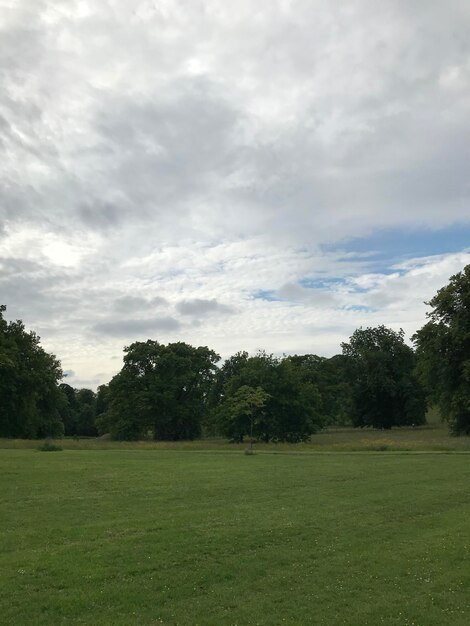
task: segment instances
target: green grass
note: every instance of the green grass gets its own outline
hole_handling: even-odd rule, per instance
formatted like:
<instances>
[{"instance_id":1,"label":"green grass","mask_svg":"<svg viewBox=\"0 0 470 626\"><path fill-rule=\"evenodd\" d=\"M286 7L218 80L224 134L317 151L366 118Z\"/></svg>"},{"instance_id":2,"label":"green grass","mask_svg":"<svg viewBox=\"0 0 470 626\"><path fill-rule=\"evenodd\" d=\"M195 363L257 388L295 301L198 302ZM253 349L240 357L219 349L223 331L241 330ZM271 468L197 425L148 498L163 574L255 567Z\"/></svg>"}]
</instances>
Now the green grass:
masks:
<instances>
[{"instance_id":1,"label":"green grass","mask_svg":"<svg viewBox=\"0 0 470 626\"><path fill-rule=\"evenodd\" d=\"M452 437L446 425L439 423L432 423L426 426L414 428L397 428L387 431L368 429L357 429L349 427L327 429L312 436L311 441L299 444L270 444L256 443L255 447L258 452L288 451L297 452L344 451L375 451L379 450L400 451L470 451L470 437ZM212 438L192 441L168 442L141 441L137 442L122 442L96 438L66 438L52 442L64 449L75 450L129 450L133 449L148 450L223 450L235 452L244 450L248 444L233 444L224 439ZM0 439L0 448L18 449L37 448L39 442L31 440Z\"/></svg>"},{"instance_id":2,"label":"green grass","mask_svg":"<svg viewBox=\"0 0 470 626\"><path fill-rule=\"evenodd\" d=\"M66 450L50 456L30 449L0 451L0 623L17 625L66 624L227 626L301 624L464 626L470 623L470 569L468 565L470 538L470 457L466 454L365 453L361 454L273 454L266 452L247 457L240 449L228 454L225 450Z\"/></svg>"}]
</instances>

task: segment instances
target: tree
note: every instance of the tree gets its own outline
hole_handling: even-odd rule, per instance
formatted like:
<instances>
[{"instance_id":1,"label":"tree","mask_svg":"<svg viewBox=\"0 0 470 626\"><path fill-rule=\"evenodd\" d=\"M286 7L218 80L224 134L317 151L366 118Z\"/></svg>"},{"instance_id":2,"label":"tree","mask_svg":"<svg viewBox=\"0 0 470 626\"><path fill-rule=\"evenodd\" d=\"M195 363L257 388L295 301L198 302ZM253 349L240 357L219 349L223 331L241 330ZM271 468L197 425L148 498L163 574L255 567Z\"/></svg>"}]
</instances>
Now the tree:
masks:
<instances>
[{"instance_id":1,"label":"tree","mask_svg":"<svg viewBox=\"0 0 470 626\"><path fill-rule=\"evenodd\" d=\"M427 304L433 308L427 315L429 320L413 337L417 349L418 373L426 387L430 401L437 403L443 416L449 423L452 432L457 435L470 433L470 265L467 265L463 270L450 278L449 284L439 290L432 300Z\"/></svg>"},{"instance_id":2,"label":"tree","mask_svg":"<svg viewBox=\"0 0 470 626\"><path fill-rule=\"evenodd\" d=\"M76 390L67 383L60 383L59 388L65 397L59 413L64 426L64 434L67 436L73 436L77 434L78 406L76 395Z\"/></svg>"},{"instance_id":3,"label":"tree","mask_svg":"<svg viewBox=\"0 0 470 626\"><path fill-rule=\"evenodd\" d=\"M65 383L61 383L59 387L65 397L65 401L60 411L60 416L63 422L66 436L96 436L97 430L95 425L96 409L97 402L96 395L92 390L84 388L76 389Z\"/></svg>"},{"instance_id":4,"label":"tree","mask_svg":"<svg viewBox=\"0 0 470 626\"><path fill-rule=\"evenodd\" d=\"M92 390L85 388L75 390L75 394L77 403L77 427L76 434L82 436L96 436L97 432L95 424L96 408L96 395Z\"/></svg>"},{"instance_id":5,"label":"tree","mask_svg":"<svg viewBox=\"0 0 470 626\"><path fill-rule=\"evenodd\" d=\"M261 387L255 388L245 385L237 390L233 395L228 397L221 407L220 411L222 426L225 435L231 440L237 442L242 442L245 435L250 434L250 448L252 448L253 440L254 435L259 436L258 427L262 420L266 404L270 397Z\"/></svg>"},{"instance_id":6,"label":"tree","mask_svg":"<svg viewBox=\"0 0 470 626\"><path fill-rule=\"evenodd\" d=\"M95 425L99 434L108 434L111 428L109 420L110 392L109 384L103 384L98 387L96 397L96 414Z\"/></svg>"},{"instance_id":7,"label":"tree","mask_svg":"<svg viewBox=\"0 0 470 626\"><path fill-rule=\"evenodd\" d=\"M3 317L6 307L1 304L0 309L0 436L30 438L50 436L62 436L63 428L59 412L65 401L64 396L57 385L63 375L59 361L40 346L40 338L33 332L27 332L21 320L8 323Z\"/></svg>"},{"instance_id":8,"label":"tree","mask_svg":"<svg viewBox=\"0 0 470 626\"><path fill-rule=\"evenodd\" d=\"M371 426L375 428L389 429L395 426L425 424L426 404L424 390L414 374L415 358L413 350L405 344L403 330L396 332L382 325L375 328L358 329L352 334L349 343L342 343L343 355L348 358L352 388L353 412L353 426Z\"/></svg>"},{"instance_id":9,"label":"tree","mask_svg":"<svg viewBox=\"0 0 470 626\"><path fill-rule=\"evenodd\" d=\"M318 413L318 391L315 385L303 379L299 369L294 366L290 360L277 358L264 352L260 352L251 358L245 353L240 353L227 361L222 368L223 384L218 394L219 406L217 411L219 428L223 434L227 434L227 411L239 389L245 386L254 389L260 389L269 396L263 411L258 415L254 429L255 437L263 441L287 441L294 442L308 439L321 425L321 419ZM238 440L242 440L248 433L245 427L243 432L238 431Z\"/></svg>"},{"instance_id":10,"label":"tree","mask_svg":"<svg viewBox=\"0 0 470 626\"><path fill-rule=\"evenodd\" d=\"M202 418L206 409L209 391L215 374L216 364L220 357L213 351L206 347L194 347L182 342L172 343L165 346L155 341L149 340L145 342L136 342L125 348L124 364L122 370L111 381L109 387L109 407L106 419L100 419L100 424L106 423L114 437L122 439L136 439L151 435L154 439L165 440L192 439L200 435Z\"/></svg>"},{"instance_id":11,"label":"tree","mask_svg":"<svg viewBox=\"0 0 470 626\"><path fill-rule=\"evenodd\" d=\"M287 357L295 367L299 368L303 380L317 386L319 397L318 411L325 425L343 425L351 423L352 407L352 393L349 379L348 360L344 355L336 355L330 358L322 357L313 354L297 355Z\"/></svg>"},{"instance_id":12,"label":"tree","mask_svg":"<svg viewBox=\"0 0 470 626\"><path fill-rule=\"evenodd\" d=\"M249 357L248 352L239 352L225 360L221 367L216 370L208 396L207 410L202 423L205 434L212 435L220 434L221 430L224 431L225 426L220 424L221 416L219 410L225 398L229 381L234 377L239 376L243 368L245 367Z\"/></svg>"}]
</instances>

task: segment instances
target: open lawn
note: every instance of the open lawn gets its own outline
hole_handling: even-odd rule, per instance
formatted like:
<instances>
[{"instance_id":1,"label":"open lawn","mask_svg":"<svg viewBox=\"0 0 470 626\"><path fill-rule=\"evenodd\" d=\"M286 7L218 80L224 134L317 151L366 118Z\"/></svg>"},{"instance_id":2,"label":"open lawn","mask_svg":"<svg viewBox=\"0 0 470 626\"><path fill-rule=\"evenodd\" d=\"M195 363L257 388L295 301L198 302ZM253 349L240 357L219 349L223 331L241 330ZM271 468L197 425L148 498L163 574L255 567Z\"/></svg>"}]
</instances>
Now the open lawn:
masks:
<instances>
[{"instance_id":1,"label":"open lawn","mask_svg":"<svg viewBox=\"0 0 470 626\"><path fill-rule=\"evenodd\" d=\"M447 425L437 422L426 426L413 428L409 427L397 428L386 431L348 427L340 428L332 428L316 433L308 442L297 444L272 444L256 443L256 451L261 452L291 452L356 451L466 451L470 452L470 437L455 437L450 435ZM223 450L242 453L248 444L233 444L224 439L212 438L189 441L168 442L162 441L141 441L135 442L115 441L99 438L66 438L53 442L65 449L73 450L90 449L118 449L125 450L134 449L161 450L165 449L180 450ZM26 449L24 448L38 448L38 441L26 440L0 439L0 448Z\"/></svg>"},{"instance_id":2,"label":"open lawn","mask_svg":"<svg viewBox=\"0 0 470 626\"><path fill-rule=\"evenodd\" d=\"M372 452L347 454L273 454L266 451L250 456L224 450L67 450L49 453L26 449L1 449L0 453L1 535L0 572L0 623L19 625L61 624L120 625L245 625L310 624L466 626L470 623L470 454Z\"/></svg>"}]
</instances>

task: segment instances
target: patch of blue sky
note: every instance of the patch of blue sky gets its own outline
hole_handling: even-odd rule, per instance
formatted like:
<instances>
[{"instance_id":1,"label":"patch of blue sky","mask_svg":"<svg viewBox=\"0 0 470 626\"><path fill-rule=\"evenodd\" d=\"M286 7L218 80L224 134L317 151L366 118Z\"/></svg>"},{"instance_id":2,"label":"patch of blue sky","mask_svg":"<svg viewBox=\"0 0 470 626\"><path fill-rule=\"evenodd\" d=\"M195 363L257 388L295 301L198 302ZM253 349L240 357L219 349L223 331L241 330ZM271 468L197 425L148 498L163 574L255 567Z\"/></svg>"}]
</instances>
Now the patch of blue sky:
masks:
<instances>
[{"instance_id":1,"label":"patch of blue sky","mask_svg":"<svg viewBox=\"0 0 470 626\"><path fill-rule=\"evenodd\" d=\"M310 289L325 289L333 286L342 285L346 283L345 278L338 277L316 278L312 278L306 277L299 280L298 283L302 287Z\"/></svg>"},{"instance_id":2,"label":"patch of blue sky","mask_svg":"<svg viewBox=\"0 0 470 626\"><path fill-rule=\"evenodd\" d=\"M356 293L364 293L369 290L351 282L347 277L336 277L320 278L322 279L305 277L299 280L298 284L307 289L316 289L326 291L332 288L339 287L345 287L347 291L352 291Z\"/></svg>"},{"instance_id":3,"label":"patch of blue sky","mask_svg":"<svg viewBox=\"0 0 470 626\"><path fill-rule=\"evenodd\" d=\"M346 309L345 310L357 312L372 312L377 310L373 308L365 305L348 305L342 308Z\"/></svg>"},{"instance_id":4,"label":"patch of blue sky","mask_svg":"<svg viewBox=\"0 0 470 626\"><path fill-rule=\"evenodd\" d=\"M411 230L393 229L379 230L366 237L359 237L328 245L325 250L343 253L353 253L362 262L366 260L370 270L386 274L394 273L398 270L390 267L394 264L414 258L459 252L470 247L470 224L456 224L450 227L434 230L424 228Z\"/></svg>"},{"instance_id":5,"label":"patch of blue sky","mask_svg":"<svg viewBox=\"0 0 470 626\"><path fill-rule=\"evenodd\" d=\"M268 301L270 302L275 301L280 301L281 299L276 294L273 290L259 290L253 294L253 298Z\"/></svg>"}]
</instances>

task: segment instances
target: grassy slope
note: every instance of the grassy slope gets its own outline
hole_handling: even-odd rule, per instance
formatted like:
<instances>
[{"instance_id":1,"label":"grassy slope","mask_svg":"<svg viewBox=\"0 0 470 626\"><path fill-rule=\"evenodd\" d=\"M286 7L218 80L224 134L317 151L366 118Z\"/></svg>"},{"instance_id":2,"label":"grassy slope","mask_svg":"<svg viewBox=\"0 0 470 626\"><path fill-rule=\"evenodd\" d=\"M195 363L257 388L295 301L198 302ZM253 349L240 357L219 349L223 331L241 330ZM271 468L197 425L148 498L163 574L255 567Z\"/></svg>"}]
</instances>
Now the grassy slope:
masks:
<instances>
[{"instance_id":1,"label":"grassy slope","mask_svg":"<svg viewBox=\"0 0 470 626\"><path fill-rule=\"evenodd\" d=\"M348 624L356 626L385 624L433 626L448 624L460 626L470 624L469 571L470 464L468 455L370 453L351 455L230 454L215 451L75 450L47 454L26 450L0 450L0 544L0 620L2 624L86 624L133 625L162 624L207 625Z\"/></svg>"}]
</instances>

